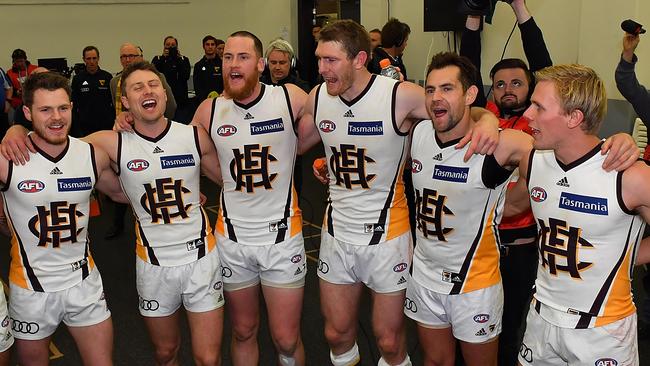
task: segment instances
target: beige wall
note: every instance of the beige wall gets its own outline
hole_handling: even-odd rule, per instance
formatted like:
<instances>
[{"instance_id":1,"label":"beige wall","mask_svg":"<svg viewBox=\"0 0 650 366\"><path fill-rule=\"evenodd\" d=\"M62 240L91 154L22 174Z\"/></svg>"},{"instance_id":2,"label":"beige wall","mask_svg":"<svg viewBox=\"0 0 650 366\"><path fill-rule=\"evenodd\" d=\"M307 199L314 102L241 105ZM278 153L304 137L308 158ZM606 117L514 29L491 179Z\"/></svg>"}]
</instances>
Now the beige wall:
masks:
<instances>
[{"instance_id":1,"label":"beige wall","mask_svg":"<svg viewBox=\"0 0 650 366\"><path fill-rule=\"evenodd\" d=\"M40 57L67 57L69 65L82 61L80 51L85 45L94 44L100 49L103 67L112 72L120 71L118 52L119 45L125 41L132 41L143 46L147 60L161 52L163 37L170 34L179 38L180 49L194 64L202 55L201 38L208 33L221 38L236 30L246 29L258 34L265 45L277 36L284 36L293 44L297 44L296 14L297 0L189 0L183 4L149 5L3 5L1 10L5 34L0 52L0 66L10 66L10 53L15 48L24 48L33 62ZM644 0L613 1L609 0L527 0L528 6L542 28L554 63L580 62L594 67L606 81L610 98L620 98L613 81L613 72L619 57L622 34L619 25L622 19L633 18L650 28L650 1ZM423 32L423 0L361 0L361 23L369 29L382 26L390 15L410 24L412 31L405 57L410 77L417 80L423 79L427 61L433 54L447 49L447 40L442 32ZM486 26L483 35L483 76L487 83L489 68L499 60L505 41L515 21L513 13L507 4L499 2L496 9L494 23ZM638 70L640 80L650 86L650 42L650 33L643 36L638 55L641 61ZM506 57L524 57L519 32L516 28L506 53Z\"/></svg>"},{"instance_id":2,"label":"beige wall","mask_svg":"<svg viewBox=\"0 0 650 366\"><path fill-rule=\"evenodd\" d=\"M142 46L147 61L162 50L163 38L167 35L174 35L179 41L179 50L190 59L192 64L202 56L201 38L207 34L223 39L235 30L247 29L259 36L265 45L278 35L288 37L291 43L297 39L297 32L294 28L296 11L292 0L239 0L235 1L217 0L190 0L184 4L148 5L28 5L18 6L2 5L0 11L2 15L4 35L0 52L0 65L4 68L10 66L12 49L25 48L30 60L35 63L38 58L49 57L67 57L69 66L81 61L81 51L85 45L93 44L100 49L102 67L111 72L122 70L119 61L119 45L127 40Z\"/></svg>"},{"instance_id":3,"label":"beige wall","mask_svg":"<svg viewBox=\"0 0 650 366\"><path fill-rule=\"evenodd\" d=\"M609 98L621 98L615 86L613 74L619 58L623 33L620 29L620 21L629 18L634 19L650 28L650 2L646 0L611 1L607 0L527 0L528 7L542 29L554 63L582 63L593 67L606 82ZM447 50L447 40L444 32L423 32L423 0L394 0L390 2L362 0L361 21L367 28L379 27L387 20L389 15L409 24L412 30L404 60L409 72L409 77L418 80L423 79L428 59L435 53ZM485 26L483 34L482 73L485 83L489 82L488 76L489 70L500 58L505 43L515 21L514 15L510 7L504 2L498 2L493 23ZM637 53L641 61L637 70L640 81L650 87L650 43L650 33L642 37L642 42ZM516 57L525 59L521 45L521 38L517 28L506 50L505 57Z\"/></svg>"}]
</instances>

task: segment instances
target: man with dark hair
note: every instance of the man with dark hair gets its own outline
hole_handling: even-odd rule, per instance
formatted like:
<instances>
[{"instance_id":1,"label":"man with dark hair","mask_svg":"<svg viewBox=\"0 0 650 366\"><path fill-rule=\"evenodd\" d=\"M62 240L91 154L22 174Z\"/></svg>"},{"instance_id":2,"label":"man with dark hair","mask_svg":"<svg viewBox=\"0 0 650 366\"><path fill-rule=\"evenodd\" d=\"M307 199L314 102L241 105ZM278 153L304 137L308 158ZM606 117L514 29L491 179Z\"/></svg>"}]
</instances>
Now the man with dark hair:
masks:
<instances>
[{"instance_id":1,"label":"man with dark hair","mask_svg":"<svg viewBox=\"0 0 650 366\"><path fill-rule=\"evenodd\" d=\"M411 32L410 28L406 23L400 22L397 18L392 18L382 27L381 34L381 46L371 50L373 54L372 59L368 65L368 69L371 73L378 74L381 72L380 61L384 59L389 59L392 65L399 68L405 80L407 79L407 71L402 59L404 51L407 45L409 36Z\"/></svg>"},{"instance_id":2,"label":"man with dark hair","mask_svg":"<svg viewBox=\"0 0 650 366\"><path fill-rule=\"evenodd\" d=\"M195 93L195 100L197 106L212 93L222 94L223 90L222 59L217 54L217 39L210 35L203 37L202 43L205 54L194 66L193 73L193 82Z\"/></svg>"},{"instance_id":3,"label":"man with dark hair","mask_svg":"<svg viewBox=\"0 0 650 366\"><path fill-rule=\"evenodd\" d=\"M100 69L99 64L100 57L98 49L94 46L88 46L83 49L82 54L83 60L85 64L85 70L75 75L71 83L73 108L73 117L72 136L84 136L100 130L111 129L114 123L115 117L115 109L110 90L110 82L112 75L107 71Z\"/></svg>"},{"instance_id":4,"label":"man with dark hair","mask_svg":"<svg viewBox=\"0 0 650 366\"><path fill-rule=\"evenodd\" d=\"M322 139L327 156L330 202L325 214L319 258L319 270L322 311L325 319L325 335L330 347L330 358L334 366L352 366L361 359L356 341L359 303L365 285L372 294L372 323L381 356L378 365L411 365L407 352L403 310L412 246L408 211L402 178L406 162L409 130L415 121L427 118L423 88L408 82L400 83L395 80L371 74L365 67L370 51L370 37L363 27L351 20L341 20L326 26L321 32L316 53L319 59L319 71L325 82L312 90L303 118L314 121L299 128L299 135L307 147ZM496 118L484 109L480 114L489 120L478 124L473 133L474 140L467 152L467 159L476 151L486 153L494 146L497 137ZM464 146L472 136L468 135L458 146Z\"/></svg>"},{"instance_id":5,"label":"man with dark hair","mask_svg":"<svg viewBox=\"0 0 650 366\"><path fill-rule=\"evenodd\" d=\"M300 119L307 94L292 83L275 86L263 84L259 80L264 64L261 41L249 31L234 32L227 40L224 55L224 84L226 96L204 101L195 114L193 122L208 129L217 148L224 181L216 227L218 247L224 273L224 287L227 305L233 328L231 353L234 365L259 365L259 352L257 338L260 315L259 297L262 290L268 314L270 332L278 354L278 364L284 366L305 366L305 358L300 329L306 270L306 261L302 231L302 215L299 207L293 174L296 153L300 148L294 128L310 122Z\"/></svg>"},{"instance_id":6,"label":"man with dark hair","mask_svg":"<svg viewBox=\"0 0 650 366\"><path fill-rule=\"evenodd\" d=\"M510 216L504 217L499 227L499 233L501 241L501 271L503 279L504 301L503 329L499 344L499 365L514 365L519 347L523 315L531 296L535 276L534 265L537 261L537 250L535 246L537 227L529 207L529 199L520 202L521 207ZM520 29L523 46L530 69L523 60L511 58L501 60L492 67L490 74L494 102L488 102L484 93L480 71L476 72L476 83L479 91L474 105L485 106L499 117L501 128L517 129L530 134L531 130L523 113L530 104L530 96L534 88L533 72L551 65L552 62L540 29L526 7L524 0L514 0L510 3ZM480 16L468 16L462 38L460 54L470 58L479 71L481 64ZM517 174L514 174L511 188L517 180Z\"/></svg>"},{"instance_id":7,"label":"man with dark hair","mask_svg":"<svg viewBox=\"0 0 650 366\"><path fill-rule=\"evenodd\" d=\"M0 156L0 179L4 186L3 193L6 211L14 235L11 261L9 312L15 337L18 362L22 365L44 365L48 363L50 338L60 323L64 322L78 346L84 365L112 365L113 329L102 286L101 277L90 253L88 237L90 191L95 187L119 201L127 202L105 152L67 135L71 125L71 93L67 78L57 74L47 72L30 75L24 83L24 112L34 125L34 133L29 136L36 150L27 165L15 165Z\"/></svg>"},{"instance_id":8,"label":"man with dark hair","mask_svg":"<svg viewBox=\"0 0 650 366\"><path fill-rule=\"evenodd\" d=\"M118 172L122 186L131 203L136 219L136 277L140 311L155 349L155 363L161 365L177 365L180 342L180 307L185 308L191 334L194 360L198 365L219 365L223 319L223 296L220 263L213 234L207 215L200 204L200 173L204 174L216 184L221 181L217 155L209 135L200 127L188 126L166 119L164 113L166 95L159 73L151 63L140 61L129 65L122 74L121 98L134 120L133 132L101 131L86 137L107 152L114 167Z\"/></svg>"},{"instance_id":9,"label":"man with dark hair","mask_svg":"<svg viewBox=\"0 0 650 366\"><path fill-rule=\"evenodd\" d=\"M13 94L9 100L11 107L15 109L21 105L22 101L22 84L26 78L30 75L37 66L30 63L27 58L26 52L21 49L15 49L12 53L11 57L12 59L12 67L7 72L13 90Z\"/></svg>"},{"instance_id":10,"label":"man with dark hair","mask_svg":"<svg viewBox=\"0 0 650 366\"><path fill-rule=\"evenodd\" d=\"M164 75L168 82L177 104L177 109L173 119L182 123L188 123L191 119L192 109L189 104L187 83L190 76L191 68L189 59L181 54L178 46L178 42L176 38L172 36L167 36L164 40L164 46L162 55L155 56L152 60L152 64L154 64L160 73Z\"/></svg>"},{"instance_id":11,"label":"man with dark hair","mask_svg":"<svg viewBox=\"0 0 650 366\"><path fill-rule=\"evenodd\" d=\"M371 43L371 50L373 50L377 47L382 45L381 31L377 28L370 30L369 32Z\"/></svg>"}]
</instances>

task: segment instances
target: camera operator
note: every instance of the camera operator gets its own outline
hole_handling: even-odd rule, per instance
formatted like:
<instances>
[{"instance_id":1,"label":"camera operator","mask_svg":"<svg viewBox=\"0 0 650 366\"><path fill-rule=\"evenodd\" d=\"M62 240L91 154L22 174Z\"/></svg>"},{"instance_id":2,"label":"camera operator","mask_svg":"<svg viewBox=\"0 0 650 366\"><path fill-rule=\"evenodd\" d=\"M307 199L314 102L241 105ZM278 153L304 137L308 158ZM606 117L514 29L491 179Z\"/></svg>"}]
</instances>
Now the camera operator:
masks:
<instances>
[{"instance_id":1,"label":"camera operator","mask_svg":"<svg viewBox=\"0 0 650 366\"><path fill-rule=\"evenodd\" d=\"M112 74L99 68L99 50L94 46L87 46L82 50L82 55L85 66L82 70L76 72L71 84L72 91L73 113L72 136L79 137L101 130L108 130L112 129L115 117L115 110L109 86Z\"/></svg>"},{"instance_id":2,"label":"camera operator","mask_svg":"<svg viewBox=\"0 0 650 366\"><path fill-rule=\"evenodd\" d=\"M181 54L178 48L178 42L176 38L172 36L167 36L164 40L164 45L163 54L154 57L152 63L160 73L164 74L170 86L177 104L177 109L173 120L187 124L191 120L192 114L188 98L188 89L187 82L189 78L191 70L189 59Z\"/></svg>"}]
</instances>

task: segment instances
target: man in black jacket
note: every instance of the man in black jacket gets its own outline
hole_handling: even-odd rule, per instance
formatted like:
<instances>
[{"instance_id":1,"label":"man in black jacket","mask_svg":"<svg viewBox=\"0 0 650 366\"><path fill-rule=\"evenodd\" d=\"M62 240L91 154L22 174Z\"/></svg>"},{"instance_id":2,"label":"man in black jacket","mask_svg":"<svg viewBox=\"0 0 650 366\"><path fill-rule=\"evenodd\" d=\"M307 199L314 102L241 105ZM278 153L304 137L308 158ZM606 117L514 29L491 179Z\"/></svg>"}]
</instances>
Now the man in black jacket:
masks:
<instances>
[{"instance_id":1,"label":"man in black jacket","mask_svg":"<svg viewBox=\"0 0 650 366\"><path fill-rule=\"evenodd\" d=\"M171 88L173 94L177 104L177 110L174 116L174 120L183 123L188 123L191 119L192 111L189 105L187 80L189 79L191 68L189 59L181 54L178 47L178 42L176 38L172 36L167 36L164 41L164 45L163 54L155 56L152 61L158 71L164 75Z\"/></svg>"},{"instance_id":2,"label":"man in black jacket","mask_svg":"<svg viewBox=\"0 0 650 366\"><path fill-rule=\"evenodd\" d=\"M222 70L222 60L217 53L217 47L224 44L223 40L217 39L210 35L203 37L202 43L205 54L202 59L197 62L194 66L193 73L193 82L195 93L195 104L198 106L203 100L207 99L208 95L212 92L222 93L224 88Z\"/></svg>"},{"instance_id":3,"label":"man in black jacket","mask_svg":"<svg viewBox=\"0 0 650 366\"><path fill-rule=\"evenodd\" d=\"M409 26L395 18L391 18L382 28L381 33L381 46L376 47L372 52L372 58L367 67L370 72L377 75L381 72L380 61L384 59L389 59L392 65L399 68L406 81L407 75L406 68L402 60L402 56L407 45L409 36L411 31Z\"/></svg>"},{"instance_id":4,"label":"man in black jacket","mask_svg":"<svg viewBox=\"0 0 650 366\"><path fill-rule=\"evenodd\" d=\"M108 72L99 68L99 50L94 46L88 46L83 49L82 56L86 69L75 75L71 83L73 108L73 115L72 136L81 137L100 130L108 130L112 129L115 118L115 112L109 84L113 76Z\"/></svg>"}]
</instances>

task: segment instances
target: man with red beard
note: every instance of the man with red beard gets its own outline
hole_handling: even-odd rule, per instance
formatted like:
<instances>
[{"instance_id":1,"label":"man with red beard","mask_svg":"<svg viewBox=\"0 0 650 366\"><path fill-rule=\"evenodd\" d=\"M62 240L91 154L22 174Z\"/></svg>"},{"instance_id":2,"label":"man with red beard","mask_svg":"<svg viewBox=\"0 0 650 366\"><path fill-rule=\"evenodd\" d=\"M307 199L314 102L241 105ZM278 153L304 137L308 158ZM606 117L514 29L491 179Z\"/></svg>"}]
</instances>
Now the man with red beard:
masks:
<instances>
[{"instance_id":1,"label":"man with red beard","mask_svg":"<svg viewBox=\"0 0 650 366\"><path fill-rule=\"evenodd\" d=\"M112 365L113 333L111 318L104 295L101 277L90 253L88 237L89 200L92 189L97 188L117 201L127 202L105 152L87 143L68 136L72 117L71 90L67 79L60 75L48 72L29 75L23 87L24 112L36 131L28 137L36 151L27 165L15 165L0 156L0 178L2 182L6 213L13 237L11 254L9 313L16 342L18 361L21 365L46 365L49 361L49 345L51 337L61 322L66 324L79 349L84 365ZM9 320L4 317L3 326Z\"/></svg>"},{"instance_id":2,"label":"man with red beard","mask_svg":"<svg viewBox=\"0 0 650 366\"><path fill-rule=\"evenodd\" d=\"M256 365L260 362L256 335L259 327L259 295L261 287L267 307L271 335L278 352L278 363L284 366L305 365L304 349L300 334L300 324L306 267L301 213L293 179L293 170L298 144L295 128L307 97L306 93L294 85L269 86L258 82L264 67L262 44L256 36L246 30L231 34L226 42L223 59L223 67L225 98L208 99L199 106L193 122L209 130L218 152L223 178L219 212L215 229L223 268L224 289L233 330L231 353L234 365Z\"/></svg>"}]
</instances>

